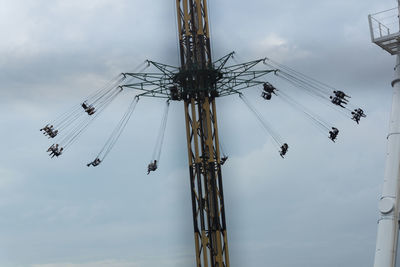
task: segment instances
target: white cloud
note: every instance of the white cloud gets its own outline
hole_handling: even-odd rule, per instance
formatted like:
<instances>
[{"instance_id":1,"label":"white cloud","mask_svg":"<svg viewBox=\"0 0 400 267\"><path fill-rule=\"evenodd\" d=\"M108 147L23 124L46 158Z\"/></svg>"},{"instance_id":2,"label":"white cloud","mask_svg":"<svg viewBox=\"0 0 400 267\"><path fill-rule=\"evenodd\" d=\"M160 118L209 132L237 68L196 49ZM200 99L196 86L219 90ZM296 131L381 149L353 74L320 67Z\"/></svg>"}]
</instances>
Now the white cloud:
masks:
<instances>
[{"instance_id":1,"label":"white cloud","mask_svg":"<svg viewBox=\"0 0 400 267\"><path fill-rule=\"evenodd\" d=\"M302 59L306 58L311 55L311 53L298 47L297 45L291 43L286 39L274 32L271 32L266 36L262 39L254 42L254 46L255 54L263 56L271 56L275 60L282 62L286 61L288 59Z\"/></svg>"},{"instance_id":2,"label":"white cloud","mask_svg":"<svg viewBox=\"0 0 400 267\"><path fill-rule=\"evenodd\" d=\"M288 47L287 40L286 40L279 36L275 33L270 33L269 35L262 40L261 40L259 44L266 48L271 48L284 47Z\"/></svg>"}]
</instances>

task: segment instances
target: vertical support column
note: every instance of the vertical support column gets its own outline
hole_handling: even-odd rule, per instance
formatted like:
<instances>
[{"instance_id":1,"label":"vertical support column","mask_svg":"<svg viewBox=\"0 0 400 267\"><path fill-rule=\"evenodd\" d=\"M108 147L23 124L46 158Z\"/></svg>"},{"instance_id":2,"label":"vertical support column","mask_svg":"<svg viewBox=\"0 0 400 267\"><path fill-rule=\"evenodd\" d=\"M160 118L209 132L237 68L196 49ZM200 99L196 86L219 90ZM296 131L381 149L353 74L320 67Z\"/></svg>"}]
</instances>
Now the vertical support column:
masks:
<instances>
[{"instance_id":1,"label":"vertical support column","mask_svg":"<svg viewBox=\"0 0 400 267\"><path fill-rule=\"evenodd\" d=\"M189 167L196 255L196 267L229 267L229 259L222 185L222 179L219 150L217 122L214 99L209 99L211 90L215 90L205 74L212 67L208 17L206 0L176 0L181 57L180 78L179 82L182 89L185 106L185 111Z\"/></svg>"},{"instance_id":2,"label":"vertical support column","mask_svg":"<svg viewBox=\"0 0 400 267\"><path fill-rule=\"evenodd\" d=\"M214 130L215 148L217 172L218 188L218 197L220 204L221 228L221 233L223 240L222 242L223 246L221 251L225 258L225 266L230 266L229 259L229 251L228 246L227 233L225 213L225 208L223 188L222 178L221 163L220 159L219 142L218 126L217 119L217 115L215 99L213 99L211 104L212 106L212 117Z\"/></svg>"},{"instance_id":3,"label":"vertical support column","mask_svg":"<svg viewBox=\"0 0 400 267\"><path fill-rule=\"evenodd\" d=\"M229 267L229 260L224 203L223 197L222 178L220 160L218 150L218 132L216 120L215 105L214 99L210 101L208 97L203 98L205 99L195 101L194 99L185 101L185 111L190 180L192 201L193 219L195 236L196 264L197 267Z\"/></svg>"},{"instance_id":4,"label":"vertical support column","mask_svg":"<svg viewBox=\"0 0 400 267\"><path fill-rule=\"evenodd\" d=\"M179 37L180 43L181 65L182 69L187 69L191 68L193 63L198 68L204 68L207 66L211 65L211 52L207 4L207 0L176 0Z\"/></svg>"},{"instance_id":5,"label":"vertical support column","mask_svg":"<svg viewBox=\"0 0 400 267\"><path fill-rule=\"evenodd\" d=\"M395 71L395 77L392 83L393 93L392 107L387 145L387 153L382 196L379 202L380 220L379 218L378 225L377 240L374 267L395 267L398 238L399 224L399 204L400 182L399 172L400 164L400 57L398 54L397 57Z\"/></svg>"}]
</instances>

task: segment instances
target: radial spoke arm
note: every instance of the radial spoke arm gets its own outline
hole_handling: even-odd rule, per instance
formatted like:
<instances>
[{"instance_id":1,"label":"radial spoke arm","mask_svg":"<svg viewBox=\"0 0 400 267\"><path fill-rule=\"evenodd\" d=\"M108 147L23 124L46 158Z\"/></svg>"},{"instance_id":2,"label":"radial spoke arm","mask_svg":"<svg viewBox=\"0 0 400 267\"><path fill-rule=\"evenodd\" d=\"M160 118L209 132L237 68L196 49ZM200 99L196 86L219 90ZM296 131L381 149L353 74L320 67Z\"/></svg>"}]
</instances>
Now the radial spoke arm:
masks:
<instances>
[{"instance_id":1,"label":"radial spoke arm","mask_svg":"<svg viewBox=\"0 0 400 267\"><path fill-rule=\"evenodd\" d=\"M263 71L255 71L233 72L229 72L225 74L223 79L221 79L217 85L220 96L224 96L234 94L241 90L263 84L264 81L257 80L270 73L276 70L265 70Z\"/></svg>"},{"instance_id":2,"label":"radial spoke arm","mask_svg":"<svg viewBox=\"0 0 400 267\"><path fill-rule=\"evenodd\" d=\"M161 63L148 60L146 62L150 65L154 66L155 67L163 73L166 74L174 75L175 73L179 71L179 68L174 66L169 65Z\"/></svg>"},{"instance_id":3,"label":"radial spoke arm","mask_svg":"<svg viewBox=\"0 0 400 267\"><path fill-rule=\"evenodd\" d=\"M235 52L234 51L225 56L217 60L213 63L216 68L217 66L217 70L219 71L223 68L224 68L226 64L229 60L230 59L234 57Z\"/></svg>"},{"instance_id":4,"label":"radial spoke arm","mask_svg":"<svg viewBox=\"0 0 400 267\"><path fill-rule=\"evenodd\" d=\"M265 62L266 59L264 58L262 59L260 59L244 63L233 65L223 68L224 69L231 71L246 71L254 67L261 62Z\"/></svg>"},{"instance_id":5,"label":"radial spoke arm","mask_svg":"<svg viewBox=\"0 0 400 267\"><path fill-rule=\"evenodd\" d=\"M250 69L254 67L261 62L265 62L265 59L261 59L257 60L241 64L239 64L223 68L222 71L223 75L223 79L220 80L218 86L222 88L228 84L230 84L235 81L238 77L249 77L249 80L253 80L255 76L262 74L264 74L258 77L260 77L264 75L273 71L275 70L257 71L249 71Z\"/></svg>"},{"instance_id":6,"label":"radial spoke arm","mask_svg":"<svg viewBox=\"0 0 400 267\"><path fill-rule=\"evenodd\" d=\"M143 92L144 93L137 95L140 96L164 97L168 97L169 93L169 87L173 86L174 83L171 76L160 73L125 73L125 75L130 76L136 80L138 80L137 82L128 84L122 85L122 87L129 88Z\"/></svg>"}]
</instances>

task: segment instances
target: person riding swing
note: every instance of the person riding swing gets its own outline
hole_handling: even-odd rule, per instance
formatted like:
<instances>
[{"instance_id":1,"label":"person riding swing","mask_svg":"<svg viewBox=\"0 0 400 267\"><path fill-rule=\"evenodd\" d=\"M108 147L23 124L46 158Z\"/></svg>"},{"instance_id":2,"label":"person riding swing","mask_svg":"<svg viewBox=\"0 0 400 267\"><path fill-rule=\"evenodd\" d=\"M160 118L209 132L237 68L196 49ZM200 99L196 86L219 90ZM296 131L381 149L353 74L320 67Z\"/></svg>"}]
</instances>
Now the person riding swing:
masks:
<instances>
[{"instance_id":1,"label":"person riding swing","mask_svg":"<svg viewBox=\"0 0 400 267\"><path fill-rule=\"evenodd\" d=\"M149 164L148 167L148 171L147 175L148 174L152 171L153 171L157 170L157 160L155 160Z\"/></svg>"},{"instance_id":2,"label":"person riding swing","mask_svg":"<svg viewBox=\"0 0 400 267\"><path fill-rule=\"evenodd\" d=\"M49 155L51 156L52 159L55 155L57 157L61 155L63 150L62 146L59 150L59 144L54 144L48 148L47 152L51 152L50 153Z\"/></svg>"},{"instance_id":3,"label":"person riding swing","mask_svg":"<svg viewBox=\"0 0 400 267\"><path fill-rule=\"evenodd\" d=\"M276 90L277 90L274 86L267 82L266 81L263 85L263 91L261 96L266 100L270 100L272 98L272 94L273 94L277 95L275 91Z\"/></svg>"},{"instance_id":4,"label":"person riding swing","mask_svg":"<svg viewBox=\"0 0 400 267\"><path fill-rule=\"evenodd\" d=\"M337 128L333 127L332 126L332 131L329 131L330 136L329 137L334 143L336 139L339 132L339 130Z\"/></svg>"},{"instance_id":5,"label":"person riding swing","mask_svg":"<svg viewBox=\"0 0 400 267\"><path fill-rule=\"evenodd\" d=\"M352 120L356 121L357 123L358 125L361 118L362 117L366 117L365 113L364 112L361 108L357 108L359 109L353 109L355 110L350 113L353 115Z\"/></svg>"},{"instance_id":6,"label":"person riding swing","mask_svg":"<svg viewBox=\"0 0 400 267\"><path fill-rule=\"evenodd\" d=\"M276 90L277 90L273 85L267 82L266 81L263 85L263 89L265 92L277 95L275 91Z\"/></svg>"},{"instance_id":7,"label":"person riding swing","mask_svg":"<svg viewBox=\"0 0 400 267\"><path fill-rule=\"evenodd\" d=\"M347 105L346 104L348 103L346 102L342 99L338 97L334 97L330 96L331 102L334 104L343 108L344 108L346 107L341 104Z\"/></svg>"},{"instance_id":8,"label":"person riding swing","mask_svg":"<svg viewBox=\"0 0 400 267\"><path fill-rule=\"evenodd\" d=\"M289 147L287 143L284 143L281 147L280 155L283 159L284 157L285 156L287 152Z\"/></svg>"},{"instance_id":9,"label":"person riding swing","mask_svg":"<svg viewBox=\"0 0 400 267\"><path fill-rule=\"evenodd\" d=\"M94 167L98 166L101 162L101 161L97 156L96 159L93 161L87 164L87 167L93 166Z\"/></svg>"},{"instance_id":10,"label":"person riding swing","mask_svg":"<svg viewBox=\"0 0 400 267\"><path fill-rule=\"evenodd\" d=\"M346 98L351 98L351 97L347 95L342 91L338 91L340 90L336 91L333 91L334 95L337 97L346 101L349 101L345 98L348 97Z\"/></svg>"},{"instance_id":11,"label":"person riding swing","mask_svg":"<svg viewBox=\"0 0 400 267\"><path fill-rule=\"evenodd\" d=\"M95 107L94 109L93 105L88 105L85 100L81 105L82 107L88 115L93 115L95 112Z\"/></svg>"}]
</instances>

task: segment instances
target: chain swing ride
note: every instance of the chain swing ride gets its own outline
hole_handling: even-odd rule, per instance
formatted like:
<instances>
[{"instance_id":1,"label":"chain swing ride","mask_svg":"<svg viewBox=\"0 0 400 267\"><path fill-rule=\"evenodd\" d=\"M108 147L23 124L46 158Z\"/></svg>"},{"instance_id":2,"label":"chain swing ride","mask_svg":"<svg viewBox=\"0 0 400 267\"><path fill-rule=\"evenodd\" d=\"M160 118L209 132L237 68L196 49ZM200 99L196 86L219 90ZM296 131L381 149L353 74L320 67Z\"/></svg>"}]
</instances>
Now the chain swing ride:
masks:
<instances>
[{"instance_id":1,"label":"chain swing ride","mask_svg":"<svg viewBox=\"0 0 400 267\"><path fill-rule=\"evenodd\" d=\"M121 93L132 94L132 99L121 119L93 161L86 164L95 168L104 161L122 134L140 99L147 97L161 98L166 100L162 119L151 161L148 166L148 174L158 168L166 129L169 109L171 102L183 102L185 115L188 156L197 267L205 266L222 267L230 267L223 192L221 167L228 158L221 148L218 132L216 105L215 98L238 95L245 105L257 119L265 131L273 140L282 158L287 154L289 146L245 96L243 90L250 88L261 91L261 96L266 102L278 97L305 115L319 131L335 142L340 131L324 120L314 112L288 95L282 87L278 89L265 80L267 75L274 75L284 81L352 119L358 124L361 118L366 116L363 110L351 105L349 96L344 92L305 75L289 67L267 58L263 58L244 63L227 65L235 57L234 52L212 62L207 6L207 0L176 0L178 19L180 58L180 68L152 61L146 61L147 68L152 68L151 72L122 73L113 79L106 85L87 97L80 103L39 130L54 142L47 150L52 158L62 156L88 127Z\"/></svg>"}]
</instances>

